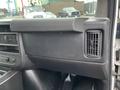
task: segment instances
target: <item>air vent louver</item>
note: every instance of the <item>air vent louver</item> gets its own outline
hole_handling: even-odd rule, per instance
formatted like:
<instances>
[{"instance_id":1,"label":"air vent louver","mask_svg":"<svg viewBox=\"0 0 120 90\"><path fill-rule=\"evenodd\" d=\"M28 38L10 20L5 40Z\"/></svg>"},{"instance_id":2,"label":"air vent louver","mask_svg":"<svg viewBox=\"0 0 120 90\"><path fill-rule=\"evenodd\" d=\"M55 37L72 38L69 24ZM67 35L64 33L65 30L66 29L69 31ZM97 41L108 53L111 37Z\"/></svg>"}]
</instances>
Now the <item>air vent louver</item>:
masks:
<instances>
[{"instance_id":1,"label":"air vent louver","mask_svg":"<svg viewBox=\"0 0 120 90\"><path fill-rule=\"evenodd\" d=\"M0 25L0 32L10 32L10 25Z\"/></svg>"},{"instance_id":2,"label":"air vent louver","mask_svg":"<svg viewBox=\"0 0 120 90\"><path fill-rule=\"evenodd\" d=\"M86 33L86 46L85 50L86 48L86 53L88 57L101 57L102 45L102 31L100 30L88 30Z\"/></svg>"}]
</instances>

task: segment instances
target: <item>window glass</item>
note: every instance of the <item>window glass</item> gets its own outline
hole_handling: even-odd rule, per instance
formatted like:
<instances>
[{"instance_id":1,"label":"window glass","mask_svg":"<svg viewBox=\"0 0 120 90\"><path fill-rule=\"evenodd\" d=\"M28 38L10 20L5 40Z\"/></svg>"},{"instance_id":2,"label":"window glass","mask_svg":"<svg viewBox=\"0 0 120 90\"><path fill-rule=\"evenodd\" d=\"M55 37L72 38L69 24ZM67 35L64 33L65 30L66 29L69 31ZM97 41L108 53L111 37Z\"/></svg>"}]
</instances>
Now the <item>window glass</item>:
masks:
<instances>
[{"instance_id":1,"label":"window glass","mask_svg":"<svg viewBox=\"0 0 120 90\"><path fill-rule=\"evenodd\" d=\"M40 18L71 18L75 17L90 16L94 16L96 11L97 1L98 0L0 0L0 19L8 19L23 18L28 19L35 18L33 19Z\"/></svg>"}]
</instances>

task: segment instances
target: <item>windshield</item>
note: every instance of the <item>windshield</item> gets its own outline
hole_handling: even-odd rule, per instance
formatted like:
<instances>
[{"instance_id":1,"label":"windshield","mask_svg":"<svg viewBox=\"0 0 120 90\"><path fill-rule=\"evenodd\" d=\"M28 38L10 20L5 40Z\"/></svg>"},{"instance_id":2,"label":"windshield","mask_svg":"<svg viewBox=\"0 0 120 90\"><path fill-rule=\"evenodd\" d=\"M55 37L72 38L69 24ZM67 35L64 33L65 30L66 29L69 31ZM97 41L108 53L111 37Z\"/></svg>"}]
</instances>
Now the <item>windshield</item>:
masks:
<instances>
[{"instance_id":1,"label":"windshield","mask_svg":"<svg viewBox=\"0 0 120 90\"><path fill-rule=\"evenodd\" d=\"M70 18L86 16L94 16L96 11L97 4L97 0L1 0L0 5L0 19L17 19L22 18L27 19L44 18Z\"/></svg>"}]
</instances>

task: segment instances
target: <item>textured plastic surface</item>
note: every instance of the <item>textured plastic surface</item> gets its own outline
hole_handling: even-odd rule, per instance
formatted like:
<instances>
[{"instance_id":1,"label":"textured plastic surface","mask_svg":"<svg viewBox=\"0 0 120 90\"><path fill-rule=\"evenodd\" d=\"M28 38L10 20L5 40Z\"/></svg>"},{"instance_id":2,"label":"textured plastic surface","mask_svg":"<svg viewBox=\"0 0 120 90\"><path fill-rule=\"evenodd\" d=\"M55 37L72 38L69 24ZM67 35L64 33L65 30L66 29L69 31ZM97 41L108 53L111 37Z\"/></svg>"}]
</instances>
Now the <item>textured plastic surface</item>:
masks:
<instances>
[{"instance_id":1,"label":"textured plastic surface","mask_svg":"<svg viewBox=\"0 0 120 90\"><path fill-rule=\"evenodd\" d=\"M57 88L59 88L62 81L61 73L56 72L52 72L45 70L27 70L23 72L23 79L24 83L23 81L24 90L62 90Z\"/></svg>"},{"instance_id":2,"label":"textured plastic surface","mask_svg":"<svg viewBox=\"0 0 120 90\"><path fill-rule=\"evenodd\" d=\"M1 78L0 79L0 90L23 90L22 81L22 77L20 72L12 71L8 71L8 73Z\"/></svg>"},{"instance_id":3,"label":"textured plastic surface","mask_svg":"<svg viewBox=\"0 0 120 90\"><path fill-rule=\"evenodd\" d=\"M17 30L19 32L32 32L34 28L34 32L52 32L56 31L54 32L58 31L56 32L61 31L65 32L67 31L78 32L82 32L78 29L76 29L75 30L74 25L73 21L72 23L73 19L39 19L33 20L34 19L30 20L16 20L18 21L14 20L11 22L11 27L12 31L16 31ZM86 18L82 19L81 18L81 22L86 19Z\"/></svg>"},{"instance_id":4,"label":"textured plastic surface","mask_svg":"<svg viewBox=\"0 0 120 90\"><path fill-rule=\"evenodd\" d=\"M77 74L90 77L102 79L107 79L108 73L108 68L109 56L107 52L109 52L109 45L105 43L109 43L109 20L107 19L96 19L98 18L93 19L89 19L87 20L82 18L78 18L76 19L69 19L71 20L65 19L60 19L60 24L58 19L52 20L41 20L43 21L38 20L23 20L19 21L19 20L11 22L11 30L15 32L18 32L22 34L23 43L25 50L26 53L32 62L39 66L39 67L48 69L53 70ZM102 48L102 54L100 58L95 57L97 58L87 57L85 54L85 34L87 30L101 30L103 33L103 38L104 36L102 43L103 47ZM39 22L40 23L36 25L41 26L38 28L37 26L35 29L35 23ZM78 31L80 32L73 32L74 30ZM27 22L25 23L24 23L24 27L22 22ZM32 27L28 27L30 26L29 23L30 23ZM61 25L62 23L63 27L61 27ZM58 22L56 23L52 23L53 22ZM44 26L43 24L42 22L44 22ZM61 28L61 30L60 31L60 26ZM22 26L21 28L19 27ZM48 27L47 25L48 23Z\"/></svg>"}]
</instances>

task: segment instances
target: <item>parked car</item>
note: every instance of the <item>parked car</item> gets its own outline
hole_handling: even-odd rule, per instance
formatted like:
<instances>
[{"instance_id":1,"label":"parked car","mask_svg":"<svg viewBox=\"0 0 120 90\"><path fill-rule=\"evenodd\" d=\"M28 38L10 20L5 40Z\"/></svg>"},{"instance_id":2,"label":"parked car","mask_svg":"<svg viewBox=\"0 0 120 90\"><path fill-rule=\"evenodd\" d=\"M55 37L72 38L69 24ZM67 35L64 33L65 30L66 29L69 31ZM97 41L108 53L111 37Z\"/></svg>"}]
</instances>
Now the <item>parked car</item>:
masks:
<instances>
[{"instance_id":1,"label":"parked car","mask_svg":"<svg viewBox=\"0 0 120 90\"><path fill-rule=\"evenodd\" d=\"M44 11L43 13L42 7L38 6L27 6L25 7L24 8L24 18L26 18L30 19L31 18L38 17L38 14L40 18L41 16L41 19L44 15Z\"/></svg>"},{"instance_id":2,"label":"parked car","mask_svg":"<svg viewBox=\"0 0 120 90\"><path fill-rule=\"evenodd\" d=\"M45 12L46 14L46 18L57 18L57 17L54 13L50 12Z\"/></svg>"},{"instance_id":3,"label":"parked car","mask_svg":"<svg viewBox=\"0 0 120 90\"><path fill-rule=\"evenodd\" d=\"M73 7L68 7L64 8L58 13L59 17L80 17L80 11L76 9Z\"/></svg>"},{"instance_id":4,"label":"parked car","mask_svg":"<svg viewBox=\"0 0 120 90\"><path fill-rule=\"evenodd\" d=\"M35 7L29 6L25 8L24 9L24 18L30 19L35 18L56 18L56 15L51 12L45 12L43 8L39 6L33 6Z\"/></svg>"}]
</instances>

